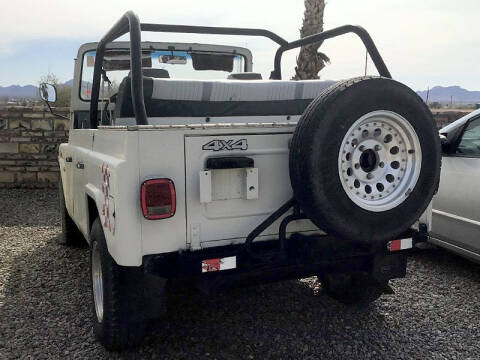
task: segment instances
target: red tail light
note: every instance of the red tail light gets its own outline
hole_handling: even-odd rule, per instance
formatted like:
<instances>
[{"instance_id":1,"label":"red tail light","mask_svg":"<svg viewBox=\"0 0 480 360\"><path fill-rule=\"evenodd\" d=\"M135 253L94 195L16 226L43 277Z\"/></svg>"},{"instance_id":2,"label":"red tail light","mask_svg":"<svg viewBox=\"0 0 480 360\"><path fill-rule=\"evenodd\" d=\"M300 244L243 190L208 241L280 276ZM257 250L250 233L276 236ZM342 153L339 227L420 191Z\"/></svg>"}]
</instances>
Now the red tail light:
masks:
<instances>
[{"instance_id":1,"label":"red tail light","mask_svg":"<svg viewBox=\"0 0 480 360\"><path fill-rule=\"evenodd\" d=\"M163 219L171 217L175 214L176 204L176 197L174 183L169 179L151 179L144 182L141 187L141 203L143 215L145 218L150 220L157 219Z\"/></svg>"}]
</instances>

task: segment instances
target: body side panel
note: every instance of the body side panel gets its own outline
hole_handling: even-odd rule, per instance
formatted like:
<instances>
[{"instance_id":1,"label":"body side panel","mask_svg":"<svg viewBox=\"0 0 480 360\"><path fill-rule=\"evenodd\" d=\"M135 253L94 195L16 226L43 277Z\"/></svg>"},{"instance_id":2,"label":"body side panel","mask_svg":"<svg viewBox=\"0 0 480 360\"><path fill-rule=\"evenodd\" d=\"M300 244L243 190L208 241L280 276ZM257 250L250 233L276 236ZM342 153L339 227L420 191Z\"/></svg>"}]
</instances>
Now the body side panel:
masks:
<instances>
[{"instance_id":1,"label":"body side panel","mask_svg":"<svg viewBox=\"0 0 480 360\"><path fill-rule=\"evenodd\" d=\"M480 192L477 190L480 183L480 159L454 156L445 156L443 160L439 190L433 201L433 216L432 235L440 240L462 247L471 251L480 252Z\"/></svg>"}]
</instances>

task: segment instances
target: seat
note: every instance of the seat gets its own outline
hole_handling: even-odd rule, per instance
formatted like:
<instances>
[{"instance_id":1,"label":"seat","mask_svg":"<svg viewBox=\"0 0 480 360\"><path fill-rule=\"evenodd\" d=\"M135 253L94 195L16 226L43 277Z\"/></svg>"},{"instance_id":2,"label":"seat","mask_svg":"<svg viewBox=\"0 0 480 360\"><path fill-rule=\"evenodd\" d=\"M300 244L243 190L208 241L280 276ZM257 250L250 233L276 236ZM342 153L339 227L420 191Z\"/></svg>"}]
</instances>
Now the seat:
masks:
<instances>
[{"instance_id":1,"label":"seat","mask_svg":"<svg viewBox=\"0 0 480 360\"><path fill-rule=\"evenodd\" d=\"M262 76L260 73L248 72L244 72L242 73L232 73L228 75L227 79L234 80L262 80Z\"/></svg>"},{"instance_id":2,"label":"seat","mask_svg":"<svg viewBox=\"0 0 480 360\"><path fill-rule=\"evenodd\" d=\"M310 102L315 98L325 89L335 83L334 81L307 80L303 81L281 80L216 80L212 81L196 80L180 80L176 79L143 77L145 105L148 117L217 117L242 116L301 115ZM115 109L115 118L130 118L134 117L133 107L131 97L131 79L127 76L120 84L117 103Z\"/></svg>"},{"instance_id":3,"label":"seat","mask_svg":"<svg viewBox=\"0 0 480 360\"><path fill-rule=\"evenodd\" d=\"M161 78L170 78L169 72L168 71L164 69L154 68L142 68L142 70L143 76L160 79Z\"/></svg>"},{"instance_id":4,"label":"seat","mask_svg":"<svg viewBox=\"0 0 480 360\"><path fill-rule=\"evenodd\" d=\"M120 114L128 113L133 110L131 98L131 81L128 79L131 79L131 72L129 72L128 76L124 78L119 86L118 92L111 97L111 101L115 102L114 115L115 120L122 116ZM142 73L144 77L144 94L145 92L145 87L151 90L151 81L145 81L145 78L167 79L170 78L169 72L165 69L151 68L142 68Z\"/></svg>"},{"instance_id":5,"label":"seat","mask_svg":"<svg viewBox=\"0 0 480 360\"><path fill-rule=\"evenodd\" d=\"M168 71L164 69L150 68L142 68L142 72L143 76L160 79L163 78L170 78L169 72ZM131 78L131 71L130 71L127 76Z\"/></svg>"},{"instance_id":6,"label":"seat","mask_svg":"<svg viewBox=\"0 0 480 360\"><path fill-rule=\"evenodd\" d=\"M118 119L122 117L133 117L134 115L133 105L131 93L131 77L127 75L122 81L119 86L118 91L116 95L116 101L114 111L114 119ZM153 78L149 77L143 76L143 86L145 101L146 104L149 98L150 99L152 95L153 83Z\"/></svg>"}]
</instances>

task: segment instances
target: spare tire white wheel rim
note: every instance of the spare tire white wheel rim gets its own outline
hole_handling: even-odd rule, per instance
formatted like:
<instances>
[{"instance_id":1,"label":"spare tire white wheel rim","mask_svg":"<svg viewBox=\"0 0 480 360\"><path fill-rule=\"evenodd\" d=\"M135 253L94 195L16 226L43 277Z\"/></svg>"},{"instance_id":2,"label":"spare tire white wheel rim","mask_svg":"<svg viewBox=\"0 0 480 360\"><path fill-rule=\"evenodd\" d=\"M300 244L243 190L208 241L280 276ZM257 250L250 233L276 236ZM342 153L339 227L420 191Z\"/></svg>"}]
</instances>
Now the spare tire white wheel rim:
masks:
<instances>
[{"instance_id":1,"label":"spare tire white wheel rim","mask_svg":"<svg viewBox=\"0 0 480 360\"><path fill-rule=\"evenodd\" d=\"M348 130L342 142L338 158L338 168L340 180L347 195L358 206L368 211L378 212L391 210L406 200L416 184L421 170L422 154L419 139L414 129L406 119L397 113L385 110L369 112L356 121Z\"/></svg>"},{"instance_id":2,"label":"spare tire white wheel rim","mask_svg":"<svg viewBox=\"0 0 480 360\"><path fill-rule=\"evenodd\" d=\"M93 294L94 300L95 310L98 322L101 323L103 320L103 314L104 310L103 303L103 283L101 263L101 256L99 246L97 242L95 241L92 246L92 254L91 265Z\"/></svg>"}]
</instances>

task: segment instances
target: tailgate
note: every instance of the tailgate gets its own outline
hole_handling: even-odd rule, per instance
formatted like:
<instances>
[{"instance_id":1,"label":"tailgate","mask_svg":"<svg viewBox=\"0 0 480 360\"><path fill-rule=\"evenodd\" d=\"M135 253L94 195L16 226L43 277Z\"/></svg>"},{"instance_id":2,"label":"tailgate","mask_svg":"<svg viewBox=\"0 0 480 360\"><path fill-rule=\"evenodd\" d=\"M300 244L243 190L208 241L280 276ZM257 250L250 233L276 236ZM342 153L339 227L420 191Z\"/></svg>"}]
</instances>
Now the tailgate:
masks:
<instances>
[{"instance_id":1,"label":"tailgate","mask_svg":"<svg viewBox=\"0 0 480 360\"><path fill-rule=\"evenodd\" d=\"M282 204L292 197L288 165L288 146L292 133L263 133L261 134L239 134L224 136L185 136L185 142L187 239L192 249L196 249L244 242L247 235ZM289 224L288 232L310 232L318 230L309 220L301 220ZM276 238L280 219L258 237L258 241ZM232 157L236 161L229 161Z\"/></svg>"}]
</instances>

